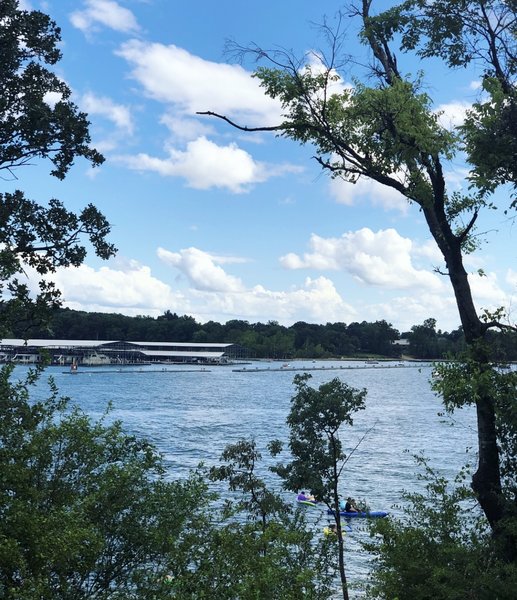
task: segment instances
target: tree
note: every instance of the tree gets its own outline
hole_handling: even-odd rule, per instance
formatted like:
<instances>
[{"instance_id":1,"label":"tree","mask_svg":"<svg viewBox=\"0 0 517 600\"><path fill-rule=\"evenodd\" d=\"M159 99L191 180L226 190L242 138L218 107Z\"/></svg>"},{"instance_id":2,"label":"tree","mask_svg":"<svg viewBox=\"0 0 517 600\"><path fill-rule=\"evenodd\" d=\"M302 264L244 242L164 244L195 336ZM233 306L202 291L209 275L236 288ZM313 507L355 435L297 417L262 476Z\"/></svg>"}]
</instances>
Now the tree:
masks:
<instances>
[{"instance_id":1,"label":"tree","mask_svg":"<svg viewBox=\"0 0 517 600\"><path fill-rule=\"evenodd\" d=\"M227 445L221 457L224 464L218 467L213 467L210 471L210 477L214 480L227 481L231 492L241 491L242 499L237 505L238 509L243 510L249 514L257 517L264 534L268 525L268 520L278 514L284 514L288 512L287 505L274 493L269 490L262 479L256 475L256 468L262 456L257 449L254 440L244 440Z\"/></svg>"},{"instance_id":2,"label":"tree","mask_svg":"<svg viewBox=\"0 0 517 600\"><path fill-rule=\"evenodd\" d=\"M411 327L411 330L407 337L410 344L410 354L417 358L439 358L437 351L437 343L436 320L433 318L429 318L424 321L422 325L415 325Z\"/></svg>"},{"instance_id":3,"label":"tree","mask_svg":"<svg viewBox=\"0 0 517 600\"><path fill-rule=\"evenodd\" d=\"M419 208L444 259L471 360L476 363L477 383L474 395L467 400L476 406L478 433L478 467L472 478L472 486L496 537L504 539L508 560L517 558L517 528L508 525L517 518L517 499L502 488L496 416L498 399L495 390L484 384L492 370L490 348L484 341L490 328L506 329L502 314L479 316L475 306L463 256L476 247L475 226L481 210L495 207L490 195L500 183L515 182L515 125L506 127L515 105L517 64L516 11L515 1L479 0L429 3L422 0L410 0L376 15L371 12L372 0L363 0L348 13L360 22L360 37L370 52L373 61L363 82L358 81L354 87L335 92L341 66L351 67L358 62L340 56L346 38L340 30L342 14L335 30L324 24L322 28L330 47L328 55L311 53L311 60L299 60L283 50L268 52L259 47L234 48L241 56L248 52L258 59L269 61L268 66L259 66L255 74L267 94L281 102L285 121L276 126L249 128L237 124L226 116L207 112L243 130L266 130L314 147L318 164L333 177L339 177L354 183L363 176L395 190ZM421 75L412 78L400 68L394 49L398 41L402 51L414 51L424 57L441 56L453 67L474 60L481 64L486 88L492 97L473 108L464 128L448 131L441 126L428 94L422 91L424 83ZM469 193L450 192L447 187L445 167L463 149L468 163L474 167L474 175L466 182L471 185ZM484 154L488 139L503 128L510 154L497 143L489 155Z\"/></svg>"},{"instance_id":4,"label":"tree","mask_svg":"<svg viewBox=\"0 0 517 600\"><path fill-rule=\"evenodd\" d=\"M294 377L296 392L292 399L290 412L286 420L290 430L289 439L289 448L293 458L289 463L276 466L273 470L283 478L286 489L293 491L308 489L315 496L316 500L324 503L333 513L337 528L339 573L342 585L343 599L348 600L348 587L345 568L343 534L341 525L339 491L341 477L346 458L340 436L341 427L345 424L353 425L353 413L364 408L364 400L367 390L356 390L337 378L321 385L316 390L307 384L311 376L306 373ZM281 449L281 444L275 443L270 447L276 455Z\"/></svg>"},{"instance_id":5,"label":"tree","mask_svg":"<svg viewBox=\"0 0 517 600\"><path fill-rule=\"evenodd\" d=\"M50 68L60 60L60 30L48 16L38 11L20 10L18 0L6 0L0 4L0 44L2 55L0 70L0 117L2 124L0 135L0 171L16 179L16 170L38 158L49 159L53 166L51 174L62 180L77 157L83 157L96 166L105 160L90 144L89 123L86 117L70 99L71 90ZM83 262L86 250L80 239L87 237L98 256L105 259L114 254L116 248L105 240L111 228L105 217L90 203L77 215L65 209L59 200L51 199L46 208L26 198L22 191L0 194L0 307L3 329L0 333L5 335L13 322L33 323L46 315L46 309L59 303L60 294L53 284L42 278L61 266L77 266ZM18 279L29 266L41 279L38 283L39 291L33 300L33 291Z\"/></svg>"},{"instance_id":6,"label":"tree","mask_svg":"<svg viewBox=\"0 0 517 600\"><path fill-rule=\"evenodd\" d=\"M231 551L231 560L227 561L224 573L228 578L228 570L235 571L237 580L241 582L235 595L222 596L220 591L212 597L273 598L284 599L313 598L324 599L332 596L330 546L323 541L315 539L315 533L306 529L306 524L277 493L273 492L257 474L261 457L254 440L243 439L226 447L221 458L223 464L210 470L210 478L217 481L227 481L230 491L237 494L237 501L228 501L224 515L231 525L223 527L217 535L219 546L216 554L227 558L226 552ZM239 525L239 513L248 521L243 525ZM241 540L236 542L236 536L240 536Z\"/></svg>"},{"instance_id":7,"label":"tree","mask_svg":"<svg viewBox=\"0 0 517 600\"><path fill-rule=\"evenodd\" d=\"M102 420L94 422L78 409L71 409L68 399L60 397L54 382L50 378L48 398L31 402L30 396L41 375L40 370L30 372L26 379L13 383L11 377L14 366L4 366L0 371L0 512L0 594L2 598L24 600L79 600L85 598L166 598L166 582L172 566L178 574L187 570L191 554L203 530L205 506L212 499L200 476L193 475L189 481L167 482L161 457L149 443L124 433L119 422L108 425ZM184 537L189 530L197 531L197 535Z\"/></svg>"},{"instance_id":8,"label":"tree","mask_svg":"<svg viewBox=\"0 0 517 600\"><path fill-rule=\"evenodd\" d=\"M400 31L402 35L402 49L411 51L416 50L421 57L440 57L450 68L462 68L472 64L480 66L483 74L482 87L484 93L468 112L464 125L460 127L472 170L469 176L478 188L485 191L493 191L498 185L511 183L515 192L517 188L517 100L515 81L517 66L516 35L517 29L516 8L514 0L456 0L452 2L441 0L434 2L432 7L421 0L402 3L398 9L394 9L394 17L404 24Z\"/></svg>"},{"instance_id":9,"label":"tree","mask_svg":"<svg viewBox=\"0 0 517 600\"><path fill-rule=\"evenodd\" d=\"M46 316L47 308L59 306L60 293L52 282L42 279L38 283L40 291L33 302L29 285L18 280L28 266L40 276L51 274L57 267L78 266L82 263L86 255L86 249L80 239L86 235L92 244L97 255L102 258L108 258L115 253L114 246L106 241L106 237L110 231L110 226L106 219L91 203L78 215L67 210L60 201L52 198L47 209L25 198L21 191L11 193L0 194L0 290L0 316L1 320L0 333L5 335L15 323L23 329L33 326Z\"/></svg>"},{"instance_id":10,"label":"tree","mask_svg":"<svg viewBox=\"0 0 517 600\"><path fill-rule=\"evenodd\" d=\"M100 165L104 159L95 149L90 148L89 122L85 113L80 112L75 104L70 101L71 91L64 81L46 67L55 65L62 57L58 45L61 41L60 28L45 14L38 11L19 10L19 0L5 0L0 6L0 40L3 61L0 70L0 81L2 92L0 100L0 114L2 125L0 136L0 169L14 176L16 168L29 164L35 158L49 158L53 164L52 174L62 180L77 157L84 157L94 165ZM55 98L59 99L53 104Z\"/></svg>"},{"instance_id":11,"label":"tree","mask_svg":"<svg viewBox=\"0 0 517 600\"><path fill-rule=\"evenodd\" d=\"M379 520L371 525L371 541L366 543L366 548L375 556L367 587L367 597L374 598L408 600L423 600L431 598L438 600L461 600L466 598L511 600L517 583L517 570L515 564L510 565L502 560L494 547L486 520L478 509L472 491L465 483L466 472L462 471L452 484L428 466L427 459L417 455L416 460L420 470L417 476L426 484L423 493L404 493L405 503L402 516Z\"/></svg>"}]
</instances>

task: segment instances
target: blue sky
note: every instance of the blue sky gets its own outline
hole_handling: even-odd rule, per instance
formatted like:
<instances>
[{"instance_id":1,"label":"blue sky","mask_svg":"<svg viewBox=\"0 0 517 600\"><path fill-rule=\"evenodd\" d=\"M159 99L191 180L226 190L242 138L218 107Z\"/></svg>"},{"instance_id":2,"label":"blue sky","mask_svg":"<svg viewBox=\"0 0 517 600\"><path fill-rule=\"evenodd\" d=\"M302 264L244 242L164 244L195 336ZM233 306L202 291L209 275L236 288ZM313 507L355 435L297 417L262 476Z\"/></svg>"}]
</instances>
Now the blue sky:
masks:
<instances>
[{"instance_id":1,"label":"blue sky","mask_svg":"<svg viewBox=\"0 0 517 600\"><path fill-rule=\"evenodd\" d=\"M63 59L56 70L72 89L74 101L89 114L93 143L107 158L103 166L94 170L79 160L63 183L49 176L50 165L43 163L17 170L18 181L4 182L4 189L23 188L30 198L43 202L54 196L76 211L92 201L114 226L110 238L119 249L117 257L104 263L90 253L83 267L58 271L56 278L69 307L82 310L158 316L166 310L195 317L197 321L243 319L251 322L276 320L287 326L299 320L318 323L386 320L402 331L432 316L440 328L448 331L460 325L448 280L432 270L443 265L419 211L395 193L364 180L355 185L329 179L312 158L312 149L268 134L244 134L219 121L196 115L196 111L213 110L251 127L279 123L280 108L265 96L251 75L255 64L233 64L225 54L225 42L230 38L243 45L254 43L266 48L283 47L299 55L324 47L315 25L326 15L331 19L341 6L339 2L316 3L285 0L275 2L142 0L26 0L20 5L46 11L61 26ZM500 210L483 216L478 231L487 232L482 250L466 259L478 308L516 305L515 230ZM477 97L478 74L473 68L450 73L436 61L419 62L400 55L404 73L424 69L428 90L445 123L459 123L466 109ZM460 189L466 170L458 161L447 166L450 189ZM365 56L351 29L348 51ZM345 73L338 85L350 84L352 73ZM501 204L507 206L506 195L499 193ZM487 275L482 278L475 273L482 267Z\"/></svg>"}]
</instances>

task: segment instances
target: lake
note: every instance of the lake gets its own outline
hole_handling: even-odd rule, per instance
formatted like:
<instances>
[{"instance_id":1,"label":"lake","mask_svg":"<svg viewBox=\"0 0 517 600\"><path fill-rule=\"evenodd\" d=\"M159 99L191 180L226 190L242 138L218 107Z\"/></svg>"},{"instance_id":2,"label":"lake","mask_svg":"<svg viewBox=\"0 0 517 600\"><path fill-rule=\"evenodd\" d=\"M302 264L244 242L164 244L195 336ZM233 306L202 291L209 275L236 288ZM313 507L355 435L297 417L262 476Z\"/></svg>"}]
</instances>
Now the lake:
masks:
<instances>
[{"instance_id":1,"label":"lake","mask_svg":"<svg viewBox=\"0 0 517 600\"><path fill-rule=\"evenodd\" d=\"M287 439L288 432L285 422L294 390L293 379L295 372L281 369L281 362L257 362L246 365L246 371L235 371L236 366L208 367L204 370L189 366L155 366L115 368L84 368L76 375L71 375L56 366L46 370L52 374L62 394L70 396L73 401L94 417L100 417L111 402L110 419L120 419L128 431L151 440L164 456L170 478L182 478L202 460L207 466L216 464L226 444L253 436L269 465L266 446L271 439ZM407 363L402 368L395 363L366 364L362 361L329 362L291 361L289 367L309 370L312 376L309 383L313 388L337 376L354 388L367 388L366 409L356 414L353 427L343 429L342 439L347 452L351 451L367 431L371 430L347 463L342 494L367 501L371 509L398 512L392 506L400 502L402 490L417 491L423 484L416 479L417 470L412 455L421 452L430 458L430 464L451 479L475 452L477 440L474 409L465 409L455 414L453 419L438 416L443 407L430 388L432 365ZM351 580L361 581L368 569L359 541L365 535L364 524L354 524L354 530L347 535L348 569ZM316 511L313 518L322 528L327 516ZM264 477L274 482L273 476L264 468Z\"/></svg>"}]
</instances>

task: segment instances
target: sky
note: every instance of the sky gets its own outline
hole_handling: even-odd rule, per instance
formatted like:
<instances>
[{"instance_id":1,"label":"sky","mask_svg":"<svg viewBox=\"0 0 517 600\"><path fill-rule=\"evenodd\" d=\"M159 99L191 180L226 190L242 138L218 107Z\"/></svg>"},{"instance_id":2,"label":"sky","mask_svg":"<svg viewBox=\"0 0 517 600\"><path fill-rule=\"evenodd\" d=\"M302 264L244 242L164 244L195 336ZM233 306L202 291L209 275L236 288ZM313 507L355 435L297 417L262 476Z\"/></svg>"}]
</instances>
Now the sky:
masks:
<instances>
[{"instance_id":1,"label":"sky","mask_svg":"<svg viewBox=\"0 0 517 600\"><path fill-rule=\"evenodd\" d=\"M249 127L279 124L282 108L265 94L252 74L257 63L234 63L226 50L229 39L243 46L254 44L267 49L284 48L299 56L325 48L319 25L327 17L329 25L342 5L338 2L210 0L24 0L20 6L48 13L62 29L62 58L55 70L73 91L72 100L89 115L93 146L103 153L107 161L96 169L79 159L63 182L49 175L50 163L43 162L17 169L18 180L3 182L5 192L21 188L29 198L43 203L57 197L72 211L93 202L113 225L109 238L119 250L116 257L104 262L90 252L81 268L60 269L55 276L68 308L156 317L167 311L193 316L199 323L243 319L253 323L273 320L287 326L299 321L318 323L386 320L402 332L433 317L441 330L451 331L460 325L448 277L437 272L444 264L419 210L396 192L362 179L356 185L329 178L314 161L314 149L265 133L244 133L216 119L195 114L210 109ZM465 259L478 310L506 306L512 322L516 322L517 282L515 226L501 210L482 215L478 231L485 234L480 250ZM402 72L424 72L427 89L444 125L458 124L479 94L479 74L473 66L453 73L436 60L421 62L413 57L398 55ZM460 190L467 171L460 159L448 166L447 179L451 189ZM350 22L346 50L367 62L364 47L359 45ZM501 190L497 201L506 209L509 197ZM336 85L350 85L345 76ZM391 3L380 0L381 9Z\"/></svg>"}]
</instances>

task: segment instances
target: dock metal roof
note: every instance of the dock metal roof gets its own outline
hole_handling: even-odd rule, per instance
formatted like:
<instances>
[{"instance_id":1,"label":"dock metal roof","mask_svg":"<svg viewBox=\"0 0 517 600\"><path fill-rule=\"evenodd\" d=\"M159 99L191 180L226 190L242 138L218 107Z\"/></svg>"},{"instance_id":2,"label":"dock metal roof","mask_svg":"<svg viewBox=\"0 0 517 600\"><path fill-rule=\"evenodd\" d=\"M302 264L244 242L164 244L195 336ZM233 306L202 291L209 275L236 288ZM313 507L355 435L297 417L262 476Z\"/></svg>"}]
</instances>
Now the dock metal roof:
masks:
<instances>
[{"instance_id":1,"label":"dock metal roof","mask_svg":"<svg viewBox=\"0 0 517 600\"><path fill-rule=\"evenodd\" d=\"M131 341L111 340L73 340L23 339L9 339L5 338L0 341L0 346L28 347L37 348L68 348L72 347L91 348L100 348L103 346L115 344L124 344L136 346L140 348L150 348L157 347L166 348L213 349L226 349L235 344L229 343L207 343L173 342L166 341L156 342L144 342L140 341L136 342Z\"/></svg>"}]
</instances>

